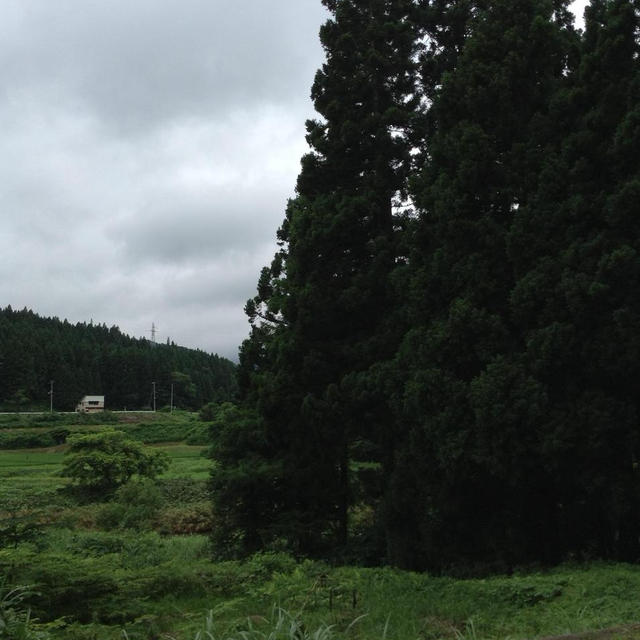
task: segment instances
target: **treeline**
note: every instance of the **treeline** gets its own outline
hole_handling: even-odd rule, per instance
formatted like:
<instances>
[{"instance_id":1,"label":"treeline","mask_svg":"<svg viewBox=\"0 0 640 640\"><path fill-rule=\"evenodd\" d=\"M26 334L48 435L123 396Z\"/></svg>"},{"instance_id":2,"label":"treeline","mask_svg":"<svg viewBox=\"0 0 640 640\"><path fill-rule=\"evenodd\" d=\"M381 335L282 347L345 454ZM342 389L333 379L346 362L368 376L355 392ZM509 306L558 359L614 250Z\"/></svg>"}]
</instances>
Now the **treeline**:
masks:
<instances>
[{"instance_id":1,"label":"treeline","mask_svg":"<svg viewBox=\"0 0 640 640\"><path fill-rule=\"evenodd\" d=\"M156 344L144 339L135 339L123 334L117 327L88 323L73 324L54 318L43 318L29 310L15 311L9 306L0 310L0 407L7 411L49 408L51 381L53 381L53 407L59 411L71 411L83 395L105 395L106 408L114 410L151 408L153 401L153 381L156 389L156 408L170 404L172 384L174 406L185 409L197 410L209 401L230 401L236 393L235 365L225 358L171 344Z\"/></svg>"},{"instance_id":2,"label":"treeline","mask_svg":"<svg viewBox=\"0 0 640 640\"><path fill-rule=\"evenodd\" d=\"M214 438L217 540L238 553L282 544L303 554L346 553L367 560L432 571L481 566L504 570L525 562L555 562L567 557L640 558L640 456L638 403L640 394L640 86L637 0L591 0L584 32L575 30L566 0L322 0L331 15L319 34L327 57L313 82L312 95L319 118L306 123L311 151L303 157L296 190L278 234L280 249L260 276L257 295L246 306L252 329L240 352L241 407L229 413Z\"/></svg>"}]
</instances>

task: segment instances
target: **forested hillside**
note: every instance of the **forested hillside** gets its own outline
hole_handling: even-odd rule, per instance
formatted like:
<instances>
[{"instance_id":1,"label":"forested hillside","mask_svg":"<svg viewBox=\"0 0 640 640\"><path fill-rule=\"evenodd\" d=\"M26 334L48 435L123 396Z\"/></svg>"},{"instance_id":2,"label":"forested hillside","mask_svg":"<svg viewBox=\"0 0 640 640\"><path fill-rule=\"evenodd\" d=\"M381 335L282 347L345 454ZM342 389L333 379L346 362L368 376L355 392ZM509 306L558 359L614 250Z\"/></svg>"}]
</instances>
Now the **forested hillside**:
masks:
<instances>
[{"instance_id":1,"label":"forested hillside","mask_svg":"<svg viewBox=\"0 0 640 640\"><path fill-rule=\"evenodd\" d=\"M257 296L246 304L252 330L240 354L241 407L230 413L215 438L214 505L221 540L240 553L277 544L311 555L336 554L420 569L485 566L504 570L526 562L555 562L568 557L604 557L634 560L640 557L640 433L639 429L640 333L640 114L639 3L634 0L591 0L584 32L575 30L566 0L322 0L331 15L319 34L327 57L311 89L319 119L307 122L310 153L304 157L295 193L278 234L280 250L260 275Z\"/></svg>"},{"instance_id":2,"label":"forested hillside","mask_svg":"<svg viewBox=\"0 0 640 640\"><path fill-rule=\"evenodd\" d=\"M50 407L49 391L52 380L54 409L60 411L73 410L83 395L105 395L106 408L114 410L148 408L152 406L153 381L156 388L156 404L158 408L169 404L172 383L174 391L174 406L186 409L197 409L207 402L232 399L236 391L235 365L225 358L170 344L155 344L145 339L135 339L125 335L116 327L82 323L74 324L54 318L42 318L30 310L14 311L9 307L0 310L0 408L10 411Z\"/></svg>"}]
</instances>

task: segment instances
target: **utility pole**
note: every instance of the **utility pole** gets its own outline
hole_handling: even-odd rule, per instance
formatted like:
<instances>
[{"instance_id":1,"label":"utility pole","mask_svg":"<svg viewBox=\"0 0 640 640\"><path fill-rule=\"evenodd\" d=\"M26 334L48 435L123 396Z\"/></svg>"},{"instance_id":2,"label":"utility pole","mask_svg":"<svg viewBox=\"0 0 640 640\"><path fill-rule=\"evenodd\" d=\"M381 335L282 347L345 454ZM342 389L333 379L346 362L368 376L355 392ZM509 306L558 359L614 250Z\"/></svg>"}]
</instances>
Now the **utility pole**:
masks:
<instances>
[{"instance_id":1,"label":"utility pole","mask_svg":"<svg viewBox=\"0 0 640 640\"><path fill-rule=\"evenodd\" d=\"M153 388L153 412L156 412L156 382L154 381L152 382Z\"/></svg>"},{"instance_id":2,"label":"utility pole","mask_svg":"<svg viewBox=\"0 0 640 640\"><path fill-rule=\"evenodd\" d=\"M170 403L170 413L172 413L173 409L173 397L174 385L175 384L171 383Z\"/></svg>"},{"instance_id":3,"label":"utility pole","mask_svg":"<svg viewBox=\"0 0 640 640\"><path fill-rule=\"evenodd\" d=\"M54 412L53 411L53 389L54 381L52 380L50 380L50 389L49 393L50 397L50 413Z\"/></svg>"}]
</instances>

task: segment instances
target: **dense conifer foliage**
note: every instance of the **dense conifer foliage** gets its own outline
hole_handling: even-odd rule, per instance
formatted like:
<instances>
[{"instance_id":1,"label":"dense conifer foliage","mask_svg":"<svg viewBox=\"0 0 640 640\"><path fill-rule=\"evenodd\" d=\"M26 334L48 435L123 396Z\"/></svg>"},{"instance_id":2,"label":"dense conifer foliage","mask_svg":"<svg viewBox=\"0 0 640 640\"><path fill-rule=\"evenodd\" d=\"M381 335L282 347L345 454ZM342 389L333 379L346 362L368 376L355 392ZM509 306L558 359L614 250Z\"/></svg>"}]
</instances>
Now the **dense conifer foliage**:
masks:
<instances>
[{"instance_id":1,"label":"dense conifer foliage","mask_svg":"<svg viewBox=\"0 0 640 640\"><path fill-rule=\"evenodd\" d=\"M248 402L256 404L268 454L279 460L279 475L274 480L280 490L268 529L261 532L264 539L283 538L302 551L314 551L346 539L349 498L349 446L369 429L354 407L344 383L346 376L369 369L380 357L392 356L396 343L391 276L398 259L396 235L404 217L393 209L406 198L410 158L410 129L418 104L414 58L417 43L412 1L337 2L325 1L332 15L319 34L328 59L316 77L311 93L321 119L307 122L310 153L303 158L296 196L289 204L286 217L278 235L282 248L269 268L263 269L257 295L246 307L253 324L252 334L241 350L241 381Z\"/></svg>"},{"instance_id":2,"label":"dense conifer foliage","mask_svg":"<svg viewBox=\"0 0 640 640\"><path fill-rule=\"evenodd\" d=\"M515 278L507 254L507 238L517 212L528 203L542 165L551 98L564 82L571 35L565 13L544 2L495 0L478 9L469 24L466 41L456 62L434 93L429 118L435 125L427 140L425 158L415 177L415 198L419 213L411 256L411 292L406 301L411 314L410 326L398 355L397 368L406 374L397 416L407 426L390 472L387 499L389 553L392 561L409 566L455 561L463 553L471 559L492 553L506 561L528 544L522 535L529 532L536 541L539 516L523 493L523 481L535 488L538 468L527 454L534 447L542 393L517 356L519 338L508 309ZM407 498L422 505L420 509L408 508Z\"/></svg>"},{"instance_id":3,"label":"dense conifer foliage","mask_svg":"<svg viewBox=\"0 0 640 640\"><path fill-rule=\"evenodd\" d=\"M154 344L144 339L135 339L125 335L116 327L83 323L73 324L53 318L43 318L29 310L15 311L8 307L0 310L0 407L10 411L50 407L50 380L54 383L54 409L60 411L74 410L77 402L85 395L105 395L106 408L115 410L148 408L152 406L152 382L156 382L156 407L170 404L171 387L173 383L175 407L197 409L210 400L232 400L236 387L234 363L218 356L169 344Z\"/></svg>"},{"instance_id":4,"label":"dense conifer foliage","mask_svg":"<svg viewBox=\"0 0 640 640\"><path fill-rule=\"evenodd\" d=\"M257 296L246 304L252 333L241 349L240 381L243 407L225 431L213 484L235 549L285 543L307 554L341 550L411 568L493 567L503 570L524 562L554 562L570 556L640 558L638 397L640 329L639 189L639 4L631 0L591 0L584 32L576 32L565 0L394 1L324 0L332 15L320 33L327 57L311 91L321 119L308 123L311 153L304 157L296 191L278 235L281 249L261 275ZM261 476L247 482L247 449ZM364 508L374 514L363 537L361 517ZM239 505L251 505L252 519L238 517Z\"/></svg>"}]
</instances>

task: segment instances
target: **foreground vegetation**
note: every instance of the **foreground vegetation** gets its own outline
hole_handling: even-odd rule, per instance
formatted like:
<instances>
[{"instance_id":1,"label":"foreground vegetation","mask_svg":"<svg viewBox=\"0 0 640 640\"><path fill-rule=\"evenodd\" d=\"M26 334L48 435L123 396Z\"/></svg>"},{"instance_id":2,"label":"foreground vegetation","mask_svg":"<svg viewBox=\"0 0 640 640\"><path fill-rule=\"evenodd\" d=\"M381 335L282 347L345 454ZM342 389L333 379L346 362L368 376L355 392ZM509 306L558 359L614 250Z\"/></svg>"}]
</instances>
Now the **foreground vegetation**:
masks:
<instances>
[{"instance_id":1,"label":"foreground vegetation","mask_svg":"<svg viewBox=\"0 0 640 640\"><path fill-rule=\"evenodd\" d=\"M13 579L35 585L26 601L53 638L118 638L123 628L130 637L155 638L163 633L172 638L193 638L204 626L208 611L209 629L219 637L228 638L232 632L245 629L249 619L258 630L266 630L274 607L280 607L302 621L310 629L332 624L337 637L406 640L422 638L527 638L617 626L637 620L636 602L640 595L640 569L626 565L593 565L588 568L565 566L550 572L464 580L386 569L333 568L317 561L297 562L288 555L276 553L259 554L245 561L211 563L206 536L163 538L156 533L134 534L58 529L45 535L38 544L0 552L1 569Z\"/></svg>"},{"instance_id":2,"label":"foreground vegetation","mask_svg":"<svg viewBox=\"0 0 640 640\"><path fill-rule=\"evenodd\" d=\"M154 480L136 478L100 500L69 490L69 479L61 477L67 445L15 450L0 450L0 638L101 640L161 638L179 640L237 640L279 638L423 640L441 638L528 638L631 624L638 619L636 603L640 598L640 567L618 564L567 564L551 571L529 570L503 576L468 579L434 576L386 568L349 567L296 558L275 548L240 561L212 561L218 550L211 547L212 517L207 485L210 462L203 454L207 447L175 441L175 430L208 426L190 414L143 416L128 424L143 442L146 428L152 441L147 446L165 452L171 462L169 468ZM113 429L108 414L106 424L79 425L58 423L66 429L90 428L92 433ZM6 419L1 430L40 428L23 417L18 424ZM616 637L633 637L638 632L631 627ZM168 440L157 442L163 428Z\"/></svg>"}]
</instances>

